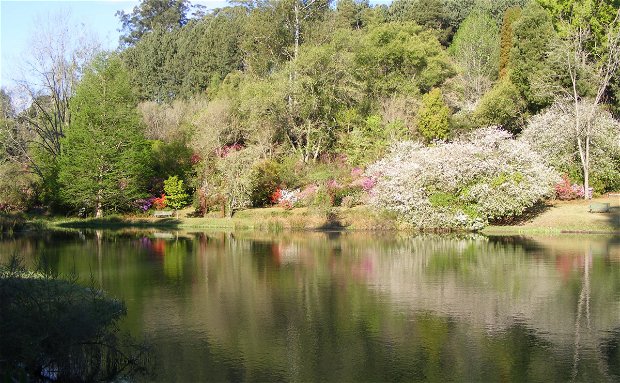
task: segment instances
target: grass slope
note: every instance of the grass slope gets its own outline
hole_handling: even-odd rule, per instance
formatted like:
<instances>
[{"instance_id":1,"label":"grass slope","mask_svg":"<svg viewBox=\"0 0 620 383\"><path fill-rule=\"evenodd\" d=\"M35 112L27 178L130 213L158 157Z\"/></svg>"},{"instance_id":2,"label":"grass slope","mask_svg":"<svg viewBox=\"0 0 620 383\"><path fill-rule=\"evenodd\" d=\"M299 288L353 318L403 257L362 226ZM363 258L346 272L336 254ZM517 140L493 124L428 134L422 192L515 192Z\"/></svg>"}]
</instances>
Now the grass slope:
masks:
<instances>
[{"instance_id":1,"label":"grass slope","mask_svg":"<svg viewBox=\"0 0 620 383\"><path fill-rule=\"evenodd\" d=\"M615 233L620 231L620 199L617 197L602 197L596 198L591 201L580 200L570 201L549 201L545 210L531 219L516 225L504 226L490 226L484 229L482 233L489 234L556 234L565 232L602 233ZM611 210L607 213L589 213L589 205L593 202L610 203Z\"/></svg>"}]
</instances>

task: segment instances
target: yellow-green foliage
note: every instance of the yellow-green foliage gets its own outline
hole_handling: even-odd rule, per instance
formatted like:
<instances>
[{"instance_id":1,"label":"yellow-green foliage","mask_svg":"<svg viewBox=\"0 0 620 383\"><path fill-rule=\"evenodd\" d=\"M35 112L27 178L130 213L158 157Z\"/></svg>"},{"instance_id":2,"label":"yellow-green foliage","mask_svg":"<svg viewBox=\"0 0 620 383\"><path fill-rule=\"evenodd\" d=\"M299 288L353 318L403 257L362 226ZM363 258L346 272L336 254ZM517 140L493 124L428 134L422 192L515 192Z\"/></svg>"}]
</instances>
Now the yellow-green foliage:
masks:
<instances>
[{"instance_id":1,"label":"yellow-green foliage","mask_svg":"<svg viewBox=\"0 0 620 383\"><path fill-rule=\"evenodd\" d=\"M418 131L424 138L428 142L438 139L443 140L447 139L449 136L449 110L444 101L442 93L439 88L434 88L427 94L422 97L422 105L418 117Z\"/></svg>"},{"instance_id":2,"label":"yellow-green foliage","mask_svg":"<svg viewBox=\"0 0 620 383\"><path fill-rule=\"evenodd\" d=\"M164 189L168 206L169 206L176 210L184 207L188 204L188 200L189 196L185 189L184 182L176 176L172 176L164 181Z\"/></svg>"}]
</instances>

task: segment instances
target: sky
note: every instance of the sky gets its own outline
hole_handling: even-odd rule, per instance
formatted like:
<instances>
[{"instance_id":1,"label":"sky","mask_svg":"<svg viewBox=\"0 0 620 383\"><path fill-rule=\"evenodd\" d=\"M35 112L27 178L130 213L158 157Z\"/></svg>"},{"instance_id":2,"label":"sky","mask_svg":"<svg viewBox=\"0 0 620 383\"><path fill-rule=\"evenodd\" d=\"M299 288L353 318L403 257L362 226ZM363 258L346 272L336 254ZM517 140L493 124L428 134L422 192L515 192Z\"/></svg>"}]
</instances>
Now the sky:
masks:
<instances>
[{"instance_id":1,"label":"sky","mask_svg":"<svg viewBox=\"0 0 620 383\"><path fill-rule=\"evenodd\" d=\"M118 43L120 23L115 13L119 10L130 12L140 1L112 0L51 1L41 0L37 1L23 0L0 0L0 87L11 87L14 79L19 78L18 64L21 57L27 56L29 41L37 30L37 19L53 16L60 13L69 15L72 24L81 25L93 32L101 43L103 49L112 50L118 48ZM211 9L227 5L226 0L198 0L191 3L204 5ZM371 4L388 3L391 0L373 0Z\"/></svg>"}]
</instances>

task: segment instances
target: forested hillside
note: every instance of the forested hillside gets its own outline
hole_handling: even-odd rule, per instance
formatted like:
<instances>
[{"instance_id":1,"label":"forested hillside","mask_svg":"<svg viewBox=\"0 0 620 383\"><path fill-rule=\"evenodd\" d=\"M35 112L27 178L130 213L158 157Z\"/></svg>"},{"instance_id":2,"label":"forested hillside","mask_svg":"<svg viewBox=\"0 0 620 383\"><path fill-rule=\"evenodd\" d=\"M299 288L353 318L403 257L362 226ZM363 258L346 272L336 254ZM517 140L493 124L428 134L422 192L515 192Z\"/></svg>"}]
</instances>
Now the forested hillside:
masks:
<instances>
[{"instance_id":1,"label":"forested hillside","mask_svg":"<svg viewBox=\"0 0 620 383\"><path fill-rule=\"evenodd\" d=\"M12 92L2 91L2 125L0 135L0 210L42 209L65 214L102 215L112 212L129 213L167 207L177 209L192 203L199 215L218 210L230 216L238 209L278 204L287 207L308 206L320 209L367 204L392 211L416 227L478 228L492 221L512 219L547 197L576 198L620 189L620 25L618 0L396 0L388 6L373 6L363 0L237 0L225 8L207 11L184 0L144 0L130 12L117 13L123 34L116 52L99 52L94 43L60 44L73 36L62 36L33 51L38 55L39 88L27 83ZM32 97L31 107L19 111L12 107L11 97Z\"/></svg>"}]
</instances>

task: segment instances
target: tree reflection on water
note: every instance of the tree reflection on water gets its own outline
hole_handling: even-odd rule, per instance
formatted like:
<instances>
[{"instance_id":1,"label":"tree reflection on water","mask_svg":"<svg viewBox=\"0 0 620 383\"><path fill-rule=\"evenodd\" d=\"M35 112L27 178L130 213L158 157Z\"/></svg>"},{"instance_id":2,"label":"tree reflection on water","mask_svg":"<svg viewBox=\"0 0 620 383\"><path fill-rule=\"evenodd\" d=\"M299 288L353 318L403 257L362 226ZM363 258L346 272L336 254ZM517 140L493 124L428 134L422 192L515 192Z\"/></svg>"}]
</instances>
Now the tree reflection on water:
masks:
<instances>
[{"instance_id":1,"label":"tree reflection on water","mask_svg":"<svg viewBox=\"0 0 620 383\"><path fill-rule=\"evenodd\" d=\"M20 250L32 263L44 256L61 271L75 267L81 275L96 268L98 284L127 301L129 316L123 326L156 340L161 381L283 380L288 381L495 381L499 380L528 381L601 381L619 379L620 243L615 237L508 237L409 235L359 233L153 233L146 232L118 233L104 232L99 235L65 233L0 242L0 255Z\"/></svg>"}]
</instances>

